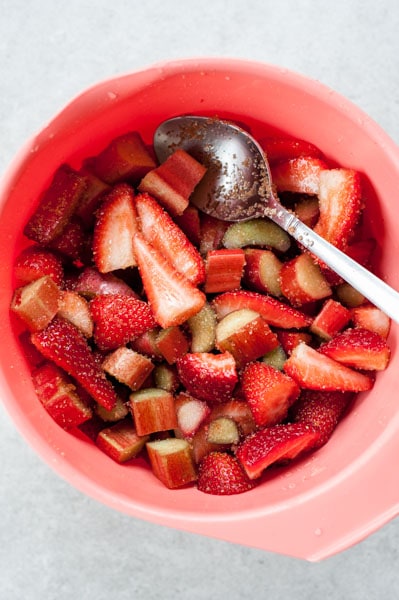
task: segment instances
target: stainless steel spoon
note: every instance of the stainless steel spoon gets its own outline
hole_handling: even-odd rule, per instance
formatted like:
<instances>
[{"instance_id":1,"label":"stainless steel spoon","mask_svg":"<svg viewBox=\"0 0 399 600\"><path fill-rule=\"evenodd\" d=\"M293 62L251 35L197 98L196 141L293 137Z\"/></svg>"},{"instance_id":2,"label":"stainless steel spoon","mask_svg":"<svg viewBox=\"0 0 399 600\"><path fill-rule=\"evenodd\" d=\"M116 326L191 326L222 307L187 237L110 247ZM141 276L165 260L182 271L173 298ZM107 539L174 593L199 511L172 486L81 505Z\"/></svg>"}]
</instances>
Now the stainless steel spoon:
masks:
<instances>
[{"instance_id":1,"label":"stainless steel spoon","mask_svg":"<svg viewBox=\"0 0 399 600\"><path fill-rule=\"evenodd\" d=\"M230 122L214 118L195 116L180 116L163 122L157 129L154 136L154 146L157 157L161 163L178 148L182 148L207 167L207 172L189 200L202 211L219 219L230 221L240 221L267 216L293 237L369 300L399 324L399 293L369 271L325 240L302 222L291 212L281 205L273 189L270 169L266 156L259 144L244 130Z\"/></svg>"}]
</instances>

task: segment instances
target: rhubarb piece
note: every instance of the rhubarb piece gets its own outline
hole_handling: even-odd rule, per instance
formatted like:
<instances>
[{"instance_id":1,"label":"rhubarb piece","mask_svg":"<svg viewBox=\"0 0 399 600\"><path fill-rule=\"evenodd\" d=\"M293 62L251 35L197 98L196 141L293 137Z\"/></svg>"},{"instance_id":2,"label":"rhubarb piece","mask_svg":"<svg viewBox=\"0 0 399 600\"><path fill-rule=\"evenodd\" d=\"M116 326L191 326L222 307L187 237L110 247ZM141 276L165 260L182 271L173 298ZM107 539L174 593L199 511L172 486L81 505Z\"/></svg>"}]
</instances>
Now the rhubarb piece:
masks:
<instances>
[{"instance_id":1,"label":"rhubarb piece","mask_svg":"<svg viewBox=\"0 0 399 600\"><path fill-rule=\"evenodd\" d=\"M170 438L147 442L146 447L154 475L167 487L171 489L180 487L197 480L196 468L193 462L191 450L189 443L185 439Z\"/></svg>"},{"instance_id":2,"label":"rhubarb piece","mask_svg":"<svg viewBox=\"0 0 399 600\"><path fill-rule=\"evenodd\" d=\"M60 254L65 258L78 263L84 263L91 260L91 241L80 220L77 217L73 216L66 224L61 233L48 244L48 247Z\"/></svg>"},{"instance_id":3,"label":"rhubarb piece","mask_svg":"<svg viewBox=\"0 0 399 600\"><path fill-rule=\"evenodd\" d=\"M319 430L320 436L315 442L313 449L323 446L330 438L332 434L342 417L346 409L353 398L354 394L350 392L329 392L309 390L304 390L298 400L294 403L289 412L289 416L292 421L306 424L306 423Z\"/></svg>"},{"instance_id":4,"label":"rhubarb piece","mask_svg":"<svg viewBox=\"0 0 399 600\"><path fill-rule=\"evenodd\" d=\"M137 299L133 296L129 296L118 294L97 295L90 303L90 309L94 324L94 338L96 343L100 350L112 350L124 345L134 339L156 326L153 314L150 307L145 301Z\"/></svg>"},{"instance_id":5,"label":"rhubarb piece","mask_svg":"<svg viewBox=\"0 0 399 600\"><path fill-rule=\"evenodd\" d=\"M341 302L349 308L353 308L361 306L365 302L366 298L357 290L347 282L344 282L336 286L335 290L338 298L340 302Z\"/></svg>"},{"instance_id":6,"label":"rhubarb piece","mask_svg":"<svg viewBox=\"0 0 399 600\"><path fill-rule=\"evenodd\" d=\"M53 251L33 245L24 249L18 256L15 262L14 269L14 273L16 278L21 285L26 284L45 276L50 276L57 285L61 287L64 280L64 272L61 259Z\"/></svg>"},{"instance_id":7,"label":"rhubarb piece","mask_svg":"<svg viewBox=\"0 0 399 600\"><path fill-rule=\"evenodd\" d=\"M180 325L189 318L200 311L204 304L206 299L205 295L184 276L175 269L156 248L147 243L141 234L137 234L134 238L134 249L145 292L155 318L159 325L164 328L175 325Z\"/></svg>"},{"instance_id":8,"label":"rhubarb piece","mask_svg":"<svg viewBox=\"0 0 399 600\"><path fill-rule=\"evenodd\" d=\"M236 289L240 287L245 261L245 255L242 249L219 249L208 251L206 259L206 277L204 287L205 293L218 293Z\"/></svg>"},{"instance_id":9,"label":"rhubarb piece","mask_svg":"<svg viewBox=\"0 0 399 600\"><path fill-rule=\"evenodd\" d=\"M121 397L117 396L116 402L114 406L110 411L106 409L100 405L97 404L95 407L95 412L103 421L108 422L117 422L123 419L128 416L129 412L129 408L127 403Z\"/></svg>"},{"instance_id":10,"label":"rhubarb piece","mask_svg":"<svg viewBox=\"0 0 399 600\"><path fill-rule=\"evenodd\" d=\"M126 184L117 184L107 196L101 207L97 212L93 238L93 255L95 263L100 273L106 273L136 265L133 249L133 238L138 229L133 189Z\"/></svg>"},{"instance_id":11,"label":"rhubarb piece","mask_svg":"<svg viewBox=\"0 0 399 600\"><path fill-rule=\"evenodd\" d=\"M218 324L216 328L216 347L222 352L230 352L233 356L239 369L246 364L258 358L279 345L278 338L260 314L250 309L240 309L225 316Z\"/></svg>"},{"instance_id":12,"label":"rhubarb piece","mask_svg":"<svg viewBox=\"0 0 399 600\"><path fill-rule=\"evenodd\" d=\"M65 429L69 429L78 426L92 417L92 409L82 400L77 391L76 387L66 373L51 362L46 362L33 371L32 376L32 380L35 391L40 401L45 409L58 425Z\"/></svg>"},{"instance_id":13,"label":"rhubarb piece","mask_svg":"<svg viewBox=\"0 0 399 600\"><path fill-rule=\"evenodd\" d=\"M156 365L153 372L153 378L155 387L163 389L171 393L175 393L180 384L175 365L169 365L165 363L161 363L163 364Z\"/></svg>"},{"instance_id":14,"label":"rhubarb piece","mask_svg":"<svg viewBox=\"0 0 399 600\"><path fill-rule=\"evenodd\" d=\"M122 346L106 356L101 366L105 372L114 377L120 382L126 385L133 391L138 390L144 383L154 367L152 361L148 358L126 347Z\"/></svg>"},{"instance_id":15,"label":"rhubarb piece","mask_svg":"<svg viewBox=\"0 0 399 600\"><path fill-rule=\"evenodd\" d=\"M198 208L190 204L189 204L182 214L174 216L174 220L190 241L194 246L198 248L201 242L201 221Z\"/></svg>"},{"instance_id":16,"label":"rhubarb piece","mask_svg":"<svg viewBox=\"0 0 399 600\"><path fill-rule=\"evenodd\" d=\"M263 358L262 357L262 362L278 370L283 370L284 364L287 359L287 355L282 346L280 345L274 349L265 354Z\"/></svg>"},{"instance_id":17,"label":"rhubarb piece","mask_svg":"<svg viewBox=\"0 0 399 600\"><path fill-rule=\"evenodd\" d=\"M260 218L230 224L223 237L222 243L225 248L243 248L249 246L260 246L269 248L273 248L281 252L285 252L290 248L291 242L287 233L280 227L272 221Z\"/></svg>"},{"instance_id":18,"label":"rhubarb piece","mask_svg":"<svg viewBox=\"0 0 399 600\"><path fill-rule=\"evenodd\" d=\"M85 337L90 338L93 334L93 322L88 301L76 292L67 290L68 291L62 291L61 294L58 311L58 316L70 321L72 323L82 332Z\"/></svg>"},{"instance_id":19,"label":"rhubarb piece","mask_svg":"<svg viewBox=\"0 0 399 600\"><path fill-rule=\"evenodd\" d=\"M102 202L106 193L111 190L111 186L99 178L84 165L80 171L80 174L86 179L86 189L76 208L75 213L83 223L85 228L89 229L93 227L95 218L95 214Z\"/></svg>"},{"instance_id":20,"label":"rhubarb piece","mask_svg":"<svg viewBox=\"0 0 399 600\"><path fill-rule=\"evenodd\" d=\"M174 364L182 356L188 352L189 345L187 338L181 329L177 326L171 326L165 329L161 329L156 338L156 345L158 350L166 361L170 364Z\"/></svg>"},{"instance_id":21,"label":"rhubarb piece","mask_svg":"<svg viewBox=\"0 0 399 600\"><path fill-rule=\"evenodd\" d=\"M187 322L191 335L191 351L195 353L200 352L209 352L214 348L216 336L216 315L214 310L210 304L206 302L201 310L196 314L189 318Z\"/></svg>"},{"instance_id":22,"label":"rhubarb piece","mask_svg":"<svg viewBox=\"0 0 399 600\"><path fill-rule=\"evenodd\" d=\"M84 177L67 165L62 165L55 173L50 185L44 193L41 198L38 206L26 225L24 229L24 233L28 238L37 242L42 245L47 245L60 235L62 231L70 219L80 199L85 191L87 183Z\"/></svg>"},{"instance_id":23,"label":"rhubarb piece","mask_svg":"<svg viewBox=\"0 0 399 600\"><path fill-rule=\"evenodd\" d=\"M310 255L306 253L303 253L283 264L280 273L280 285L283 294L293 306L299 307L307 303L326 298L332 294L331 288L323 274L319 266L315 263Z\"/></svg>"},{"instance_id":24,"label":"rhubarb piece","mask_svg":"<svg viewBox=\"0 0 399 600\"><path fill-rule=\"evenodd\" d=\"M304 194L317 195L319 192L321 174L328 168L326 163L322 159L313 157L298 157L286 161L282 161L276 164L271 166L272 180L278 192L292 192Z\"/></svg>"},{"instance_id":25,"label":"rhubarb piece","mask_svg":"<svg viewBox=\"0 0 399 600\"><path fill-rule=\"evenodd\" d=\"M299 220L309 227L313 229L320 217L319 201L317 197L305 197L300 198L294 205L294 211Z\"/></svg>"},{"instance_id":26,"label":"rhubarb piece","mask_svg":"<svg viewBox=\"0 0 399 600\"><path fill-rule=\"evenodd\" d=\"M192 397L189 394L181 393L175 398L175 407L179 433L185 438L192 438L209 415L211 411L206 402Z\"/></svg>"},{"instance_id":27,"label":"rhubarb piece","mask_svg":"<svg viewBox=\"0 0 399 600\"><path fill-rule=\"evenodd\" d=\"M73 286L74 291L90 299L97 295L116 294L138 297L132 288L121 279L112 273L100 273L96 268L90 267L86 267L79 275Z\"/></svg>"},{"instance_id":28,"label":"rhubarb piece","mask_svg":"<svg viewBox=\"0 0 399 600\"><path fill-rule=\"evenodd\" d=\"M322 153L315 145L310 142L301 139L276 136L262 138L259 142L266 154L270 164L288 160L295 158L303 157L322 158Z\"/></svg>"},{"instance_id":29,"label":"rhubarb piece","mask_svg":"<svg viewBox=\"0 0 399 600\"><path fill-rule=\"evenodd\" d=\"M135 131L132 131L117 137L112 140L107 147L100 152L100 154L90 160L88 166L100 179L109 184L114 184L121 181L138 181L157 165L145 145L139 133Z\"/></svg>"},{"instance_id":30,"label":"rhubarb piece","mask_svg":"<svg viewBox=\"0 0 399 600\"><path fill-rule=\"evenodd\" d=\"M286 357L292 354L292 352L297 345L301 343L305 343L311 346L313 340L312 336L309 332L305 331L300 331L278 330L276 333L278 339L281 345L281 347Z\"/></svg>"},{"instance_id":31,"label":"rhubarb piece","mask_svg":"<svg viewBox=\"0 0 399 600\"><path fill-rule=\"evenodd\" d=\"M322 345L319 350L322 354L343 364L357 369L382 371L387 368L390 358L390 349L386 341L379 334L369 330L357 327L358 328L349 328Z\"/></svg>"},{"instance_id":32,"label":"rhubarb piece","mask_svg":"<svg viewBox=\"0 0 399 600\"><path fill-rule=\"evenodd\" d=\"M237 444L240 437L238 427L234 420L226 416L221 416L211 420L207 430L207 440L212 444L219 444L228 445Z\"/></svg>"},{"instance_id":33,"label":"rhubarb piece","mask_svg":"<svg viewBox=\"0 0 399 600\"><path fill-rule=\"evenodd\" d=\"M188 392L195 397L207 401L212 405L230 399L232 393L238 381L238 377L234 358L228 351L220 354L203 353L188 353L177 361L177 368L180 380Z\"/></svg>"},{"instance_id":34,"label":"rhubarb piece","mask_svg":"<svg viewBox=\"0 0 399 600\"><path fill-rule=\"evenodd\" d=\"M143 435L175 429L178 425L177 421L173 395L167 391L155 388L147 388L134 392L130 396L130 404L137 431L139 435Z\"/></svg>"},{"instance_id":35,"label":"rhubarb piece","mask_svg":"<svg viewBox=\"0 0 399 600\"><path fill-rule=\"evenodd\" d=\"M302 454L312 449L317 442L320 436L319 430L306 423L290 423L286 424L279 424L259 430L246 438L239 446L236 452L236 456L250 479L258 479L266 468L275 463L284 460L292 460Z\"/></svg>"},{"instance_id":36,"label":"rhubarb piece","mask_svg":"<svg viewBox=\"0 0 399 600\"><path fill-rule=\"evenodd\" d=\"M293 351L291 355L284 364L284 371L297 382L301 388L329 391L350 391L357 392L370 390L373 386L373 380L369 377L346 366L336 361L305 344L299 344Z\"/></svg>"},{"instance_id":37,"label":"rhubarb piece","mask_svg":"<svg viewBox=\"0 0 399 600\"><path fill-rule=\"evenodd\" d=\"M202 256L206 256L209 251L216 250L222 247L222 243L223 237L228 227L230 227L231 223L226 221L220 220L206 214L201 214L200 223L200 242L199 249Z\"/></svg>"},{"instance_id":38,"label":"rhubarb piece","mask_svg":"<svg viewBox=\"0 0 399 600\"><path fill-rule=\"evenodd\" d=\"M383 339L387 340L390 330L391 320L381 309L369 304L350 309L351 319L354 325L378 333Z\"/></svg>"},{"instance_id":39,"label":"rhubarb piece","mask_svg":"<svg viewBox=\"0 0 399 600\"><path fill-rule=\"evenodd\" d=\"M136 207L140 221L140 228L146 241L153 246L174 266L177 271L181 273L195 285L203 283L205 279L205 269L204 262L198 251L179 227L171 218L167 212L148 194L141 194L136 197Z\"/></svg>"},{"instance_id":40,"label":"rhubarb piece","mask_svg":"<svg viewBox=\"0 0 399 600\"><path fill-rule=\"evenodd\" d=\"M151 170L141 181L139 185L139 190L153 195L168 211L173 216L182 214L189 204L189 198L195 188L206 172L206 168L197 161L182 149L177 149L174 153L169 156L162 165Z\"/></svg>"},{"instance_id":41,"label":"rhubarb piece","mask_svg":"<svg viewBox=\"0 0 399 600\"><path fill-rule=\"evenodd\" d=\"M313 321L310 327L311 332L317 335L324 340L329 340L332 338L348 324L351 318L351 312L339 302L329 298L324 304L322 308Z\"/></svg>"},{"instance_id":42,"label":"rhubarb piece","mask_svg":"<svg viewBox=\"0 0 399 600\"><path fill-rule=\"evenodd\" d=\"M243 400L232 399L224 403L216 405L212 409L209 421L223 417L227 417L232 420L237 424L240 434L244 437L255 430L256 426L251 410L247 402Z\"/></svg>"},{"instance_id":43,"label":"rhubarb piece","mask_svg":"<svg viewBox=\"0 0 399 600\"><path fill-rule=\"evenodd\" d=\"M239 494L248 491L254 487L254 482L249 480L236 458L228 453L222 452L212 452L205 457L201 462L199 466L198 477L198 489L204 493L216 495L230 495Z\"/></svg>"},{"instance_id":44,"label":"rhubarb piece","mask_svg":"<svg viewBox=\"0 0 399 600\"><path fill-rule=\"evenodd\" d=\"M82 386L96 401L107 409L112 409L116 402L116 395L114 390L95 358L83 334L69 321L55 317L45 329L32 334L31 339L36 348L47 358L63 369L79 382Z\"/></svg>"},{"instance_id":45,"label":"rhubarb piece","mask_svg":"<svg viewBox=\"0 0 399 600\"><path fill-rule=\"evenodd\" d=\"M242 385L244 396L251 410L255 422L258 427L271 426L283 421L287 416L289 408L298 397L300 393L300 389L296 382L290 377L284 373L262 362L254 362L247 365L242 374Z\"/></svg>"},{"instance_id":46,"label":"rhubarb piece","mask_svg":"<svg viewBox=\"0 0 399 600\"><path fill-rule=\"evenodd\" d=\"M142 334L137 337L133 340L131 340L130 345L133 349L142 354L156 360L162 360L163 357L157 346L156 341L160 331L160 327L156 327L146 331Z\"/></svg>"},{"instance_id":47,"label":"rhubarb piece","mask_svg":"<svg viewBox=\"0 0 399 600\"><path fill-rule=\"evenodd\" d=\"M231 449L231 444L222 444L212 443L208 441L208 436L209 423L204 423L189 441L192 449L193 459L196 465L197 465L201 462L203 458L212 452L217 451L227 451Z\"/></svg>"},{"instance_id":48,"label":"rhubarb piece","mask_svg":"<svg viewBox=\"0 0 399 600\"><path fill-rule=\"evenodd\" d=\"M246 286L258 292L264 293L268 293L279 298L282 294L279 280L282 263L271 250L254 248L247 248L245 251L245 264L243 280Z\"/></svg>"},{"instance_id":49,"label":"rhubarb piece","mask_svg":"<svg viewBox=\"0 0 399 600\"><path fill-rule=\"evenodd\" d=\"M28 328L32 332L39 331L45 328L55 316L58 310L61 298L61 291L53 280L51 276L47 275L31 282L26 285L15 290L11 303L11 311L18 316Z\"/></svg>"},{"instance_id":50,"label":"rhubarb piece","mask_svg":"<svg viewBox=\"0 0 399 600\"><path fill-rule=\"evenodd\" d=\"M102 430L98 435L96 441L97 446L111 458L119 463L123 463L136 457L142 450L149 439L149 436L141 436L137 434L134 425L130 419L127 418L115 424Z\"/></svg>"},{"instance_id":51,"label":"rhubarb piece","mask_svg":"<svg viewBox=\"0 0 399 600\"><path fill-rule=\"evenodd\" d=\"M227 292L216 297L212 302L212 306L216 312L217 318L221 319L229 313L244 308L253 310L261 315L269 325L289 329L303 328L309 326L312 321L311 318L300 311L270 296L254 292L243 290Z\"/></svg>"}]
</instances>

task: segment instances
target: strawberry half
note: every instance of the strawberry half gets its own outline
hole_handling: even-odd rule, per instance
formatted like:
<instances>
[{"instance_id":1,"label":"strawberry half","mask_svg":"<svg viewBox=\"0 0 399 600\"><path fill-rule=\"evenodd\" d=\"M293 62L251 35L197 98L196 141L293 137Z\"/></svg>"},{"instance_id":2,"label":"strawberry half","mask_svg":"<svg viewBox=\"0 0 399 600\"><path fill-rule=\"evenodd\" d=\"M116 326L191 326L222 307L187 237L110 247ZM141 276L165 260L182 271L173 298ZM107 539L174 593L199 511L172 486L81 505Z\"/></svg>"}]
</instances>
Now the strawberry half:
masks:
<instances>
[{"instance_id":1,"label":"strawberry half","mask_svg":"<svg viewBox=\"0 0 399 600\"><path fill-rule=\"evenodd\" d=\"M155 327L156 323L150 306L145 302L134 297L120 294L97 295L90 303L90 309L94 324L94 338L97 345L101 350L109 350L117 348L138 337L147 331Z\"/></svg>"},{"instance_id":2,"label":"strawberry half","mask_svg":"<svg viewBox=\"0 0 399 600\"><path fill-rule=\"evenodd\" d=\"M201 310L205 303L206 296L183 275L177 271L171 263L153 246L147 242L141 234L136 234L133 241L135 254L146 295L156 320L164 328L175 325L179 325Z\"/></svg>"},{"instance_id":3,"label":"strawberry half","mask_svg":"<svg viewBox=\"0 0 399 600\"><path fill-rule=\"evenodd\" d=\"M132 240L138 228L136 210L134 204L134 191L128 184L117 184L107 196L97 213L97 217L94 229L93 242L93 255L96 266L101 273L105 273L119 269L135 266L136 262L134 257Z\"/></svg>"},{"instance_id":4,"label":"strawberry half","mask_svg":"<svg viewBox=\"0 0 399 600\"><path fill-rule=\"evenodd\" d=\"M356 328L349 328L340 334L336 335L333 339L321 346L319 350L322 354L351 367L366 370L375 370L380 371L386 369L390 358L390 349L383 337L381 337L378 333L358 327Z\"/></svg>"},{"instance_id":5,"label":"strawberry half","mask_svg":"<svg viewBox=\"0 0 399 600\"><path fill-rule=\"evenodd\" d=\"M322 159L311 157L298 157L287 161L283 161L271 166L272 178L278 192L290 192L317 195L319 191L321 173L328 168L326 163Z\"/></svg>"},{"instance_id":6,"label":"strawberry half","mask_svg":"<svg viewBox=\"0 0 399 600\"><path fill-rule=\"evenodd\" d=\"M51 277L58 286L62 285L64 277L63 265L60 257L50 250L34 245L26 248L19 254L15 262L14 268L14 272L17 279L22 285L47 275Z\"/></svg>"},{"instance_id":7,"label":"strawberry half","mask_svg":"<svg viewBox=\"0 0 399 600\"><path fill-rule=\"evenodd\" d=\"M366 391L372 388L374 382L371 378L340 363L312 348L306 344L302 343L297 346L284 364L284 371L294 379L302 388L329 391L351 391L355 392Z\"/></svg>"},{"instance_id":8,"label":"strawberry half","mask_svg":"<svg viewBox=\"0 0 399 600\"><path fill-rule=\"evenodd\" d=\"M116 402L116 394L111 384L107 379L103 371L97 362L83 334L69 321L57 317L43 330L32 334L31 339L36 348L47 358L63 369L81 384L84 389L101 405L108 410L112 409Z\"/></svg>"},{"instance_id":9,"label":"strawberry half","mask_svg":"<svg viewBox=\"0 0 399 600\"><path fill-rule=\"evenodd\" d=\"M322 158L322 153L315 145L308 141L296 138L274 137L261 138L260 143L265 152L270 163L274 163L300 157L305 157Z\"/></svg>"},{"instance_id":10,"label":"strawberry half","mask_svg":"<svg viewBox=\"0 0 399 600\"><path fill-rule=\"evenodd\" d=\"M207 401L212 404L227 401L230 397L238 381L235 361L232 355L228 352L216 354L202 352L200 353L188 353L176 361L179 377L183 385L192 396Z\"/></svg>"},{"instance_id":11,"label":"strawberry half","mask_svg":"<svg viewBox=\"0 0 399 600\"><path fill-rule=\"evenodd\" d=\"M201 462L198 469L198 489L204 493L216 495L230 495L242 493L248 491L254 487L255 483L248 478L237 459L233 456L225 452L212 452L204 457Z\"/></svg>"}]
</instances>

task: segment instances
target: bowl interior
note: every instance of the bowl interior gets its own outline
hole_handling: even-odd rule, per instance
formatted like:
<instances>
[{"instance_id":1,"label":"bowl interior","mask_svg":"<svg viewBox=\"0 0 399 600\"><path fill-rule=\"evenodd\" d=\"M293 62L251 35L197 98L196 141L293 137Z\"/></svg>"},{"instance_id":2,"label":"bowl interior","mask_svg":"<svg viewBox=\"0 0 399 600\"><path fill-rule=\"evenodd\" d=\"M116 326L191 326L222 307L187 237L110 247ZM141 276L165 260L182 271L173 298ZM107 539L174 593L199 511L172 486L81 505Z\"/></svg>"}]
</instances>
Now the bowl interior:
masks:
<instances>
[{"instance_id":1,"label":"bowl interior","mask_svg":"<svg viewBox=\"0 0 399 600\"><path fill-rule=\"evenodd\" d=\"M240 61L208 59L199 61L193 60L164 64L99 84L74 100L23 149L7 173L1 189L0 248L2 259L0 266L1 303L0 331L1 395L19 430L47 462L72 483L98 499L127 512L154 515L173 515L178 519L208 519L234 518L245 514L272 512L290 503L294 504L343 477L370 453L377 450L398 424L395 379L398 367L397 328L394 324L390 336L392 362L386 373L380 374L372 391L359 397L353 409L341 423L330 443L316 453L288 468L270 471L267 477L269 481L247 494L223 498L201 494L192 488L169 491L153 477L143 460L120 467L104 455L83 435L66 433L51 420L38 403L32 388L27 364L21 353L18 326L10 317L8 307L12 292L12 264L25 242L21 232L42 191L48 184L56 168L64 161L78 168L83 159L98 152L115 136L129 130L139 130L147 143L151 143L154 129L164 119L183 113L203 114L235 119L249 127L257 139L276 131L306 139L320 147L331 161L361 171L365 182L365 211L368 231L379 241L374 263L377 273L393 286L399 289L399 274L394 262L399 250L399 228L395 221L396 209L392 201L396 193L399 174L399 153L387 136L358 109L338 95L316 82L277 67Z\"/></svg>"}]
</instances>

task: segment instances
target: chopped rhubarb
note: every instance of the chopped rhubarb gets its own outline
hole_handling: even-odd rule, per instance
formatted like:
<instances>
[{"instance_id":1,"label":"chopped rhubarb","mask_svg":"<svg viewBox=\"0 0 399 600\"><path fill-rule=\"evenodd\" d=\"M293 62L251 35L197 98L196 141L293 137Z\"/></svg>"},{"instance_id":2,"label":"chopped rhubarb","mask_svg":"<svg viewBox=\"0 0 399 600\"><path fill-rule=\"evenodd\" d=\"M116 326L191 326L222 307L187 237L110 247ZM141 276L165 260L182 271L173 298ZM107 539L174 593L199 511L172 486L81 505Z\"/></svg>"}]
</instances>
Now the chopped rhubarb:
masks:
<instances>
[{"instance_id":1,"label":"chopped rhubarb","mask_svg":"<svg viewBox=\"0 0 399 600\"><path fill-rule=\"evenodd\" d=\"M245 255L242 249L221 249L208 252L206 258L206 277L204 287L205 293L218 293L236 289L240 287L241 280L245 263Z\"/></svg>"},{"instance_id":2,"label":"chopped rhubarb","mask_svg":"<svg viewBox=\"0 0 399 600\"><path fill-rule=\"evenodd\" d=\"M167 391L155 388L146 388L130 394L130 404L138 434L143 435L175 429L178 425L177 421L173 395Z\"/></svg>"},{"instance_id":3,"label":"chopped rhubarb","mask_svg":"<svg viewBox=\"0 0 399 600\"><path fill-rule=\"evenodd\" d=\"M249 248L245 250L245 264L243 281L246 286L255 291L263 293L267 293L280 298L282 294L279 280L282 263L272 250L253 248Z\"/></svg>"},{"instance_id":4,"label":"chopped rhubarb","mask_svg":"<svg viewBox=\"0 0 399 600\"><path fill-rule=\"evenodd\" d=\"M97 446L111 458L119 463L123 463L136 457L141 451L149 440L149 436L142 436L138 435L131 420L127 418L111 426L102 430L98 435L96 441Z\"/></svg>"},{"instance_id":5,"label":"chopped rhubarb","mask_svg":"<svg viewBox=\"0 0 399 600\"><path fill-rule=\"evenodd\" d=\"M258 246L276 249L281 252L285 252L290 248L291 242L287 233L272 221L259 218L231 224L227 229L223 237L222 243L225 248L241 248L249 246Z\"/></svg>"},{"instance_id":6,"label":"chopped rhubarb","mask_svg":"<svg viewBox=\"0 0 399 600\"><path fill-rule=\"evenodd\" d=\"M178 359L186 354L189 349L189 343L187 338L182 329L177 326L172 326L161 330L157 335L155 343L158 350L166 361L170 364L174 364Z\"/></svg>"},{"instance_id":7,"label":"chopped rhubarb","mask_svg":"<svg viewBox=\"0 0 399 600\"><path fill-rule=\"evenodd\" d=\"M313 321L310 330L324 340L328 340L332 338L348 324L351 318L351 312L339 302L329 298L324 304L322 308Z\"/></svg>"},{"instance_id":8,"label":"chopped rhubarb","mask_svg":"<svg viewBox=\"0 0 399 600\"><path fill-rule=\"evenodd\" d=\"M28 327L30 331L39 331L45 328L57 314L61 299L61 291L50 275L35 280L28 284L15 290L11 303L11 309L24 323Z\"/></svg>"},{"instance_id":9,"label":"chopped rhubarb","mask_svg":"<svg viewBox=\"0 0 399 600\"><path fill-rule=\"evenodd\" d=\"M171 489L184 486L197 480L197 476L196 469L193 460L190 445L185 439L168 438L167 439L148 442L146 446L148 454L154 474L165 486Z\"/></svg>"},{"instance_id":10,"label":"chopped rhubarb","mask_svg":"<svg viewBox=\"0 0 399 600\"><path fill-rule=\"evenodd\" d=\"M58 316L68 320L72 323L82 332L85 337L90 338L93 334L93 322L88 301L79 294L73 291L66 290L61 292L61 294L58 311Z\"/></svg>"},{"instance_id":11,"label":"chopped rhubarb","mask_svg":"<svg viewBox=\"0 0 399 600\"><path fill-rule=\"evenodd\" d=\"M309 254L303 253L283 264L280 273L280 284L283 295L289 300L292 306L299 307L310 302L328 297L332 294L331 288L318 265L313 260Z\"/></svg>"},{"instance_id":12,"label":"chopped rhubarb","mask_svg":"<svg viewBox=\"0 0 399 600\"><path fill-rule=\"evenodd\" d=\"M207 301L199 312L188 319L187 322L191 335L191 351L195 353L198 352L209 352L214 348L216 336L216 315L214 310L210 304Z\"/></svg>"},{"instance_id":13,"label":"chopped rhubarb","mask_svg":"<svg viewBox=\"0 0 399 600\"><path fill-rule=\"evenodd\" d=\"M122 346L106 356L102 364L104 371L122 383L126 385L132 390L138 390L143 384L154 368L152 361L148 358L126 347Z\"/></svg>"}]
</instances>

